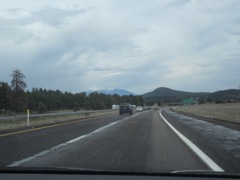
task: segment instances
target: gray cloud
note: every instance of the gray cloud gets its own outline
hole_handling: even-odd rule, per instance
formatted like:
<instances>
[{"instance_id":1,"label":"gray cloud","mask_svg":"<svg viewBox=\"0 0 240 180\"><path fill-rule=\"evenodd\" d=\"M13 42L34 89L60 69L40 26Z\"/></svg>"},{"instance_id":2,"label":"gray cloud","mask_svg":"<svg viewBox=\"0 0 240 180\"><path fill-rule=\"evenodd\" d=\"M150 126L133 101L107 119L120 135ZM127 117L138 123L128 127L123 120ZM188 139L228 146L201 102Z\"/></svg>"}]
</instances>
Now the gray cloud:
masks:
<instances>
[{"instance_id":1,"label":"gray cloud","mask_svg":"<svg viewBox=\"0 0 240 180\"><path fill-rule=\"evenodd\" d=\"M189 3L191 1L189 0L179 0L175 1L177 0L173 1L175 0L170 0L169 2L168 0L166 4L164 4L165 9L166 8L168 8L173 7L178 8L183 6Z\"/></svg>"},{"instance_id":2,"label":"gray cloud","mask_svg":"<svg viewBox=\"0 0 240 180\"><path fill-rule=\"evenodd\" d=\"M239 83L238 77L240 72L239 55L239 10L240 2L232 0L215 2L206 0L194 1L189 0L169 1L119 1L76 1L71 4L66 1L60 1L57 5L47 1L35 4L5 4L0 14L0 57L1 61L0 74L1 80L10 82L9 75L13 69L19 68L27 75L28 88L39 87L77 92L91 89L120 87L138 93L150 91L160 86L165 86L176 89L194 91L212 91L224 88L236 88Z\"/></svg>"}]
</instances>

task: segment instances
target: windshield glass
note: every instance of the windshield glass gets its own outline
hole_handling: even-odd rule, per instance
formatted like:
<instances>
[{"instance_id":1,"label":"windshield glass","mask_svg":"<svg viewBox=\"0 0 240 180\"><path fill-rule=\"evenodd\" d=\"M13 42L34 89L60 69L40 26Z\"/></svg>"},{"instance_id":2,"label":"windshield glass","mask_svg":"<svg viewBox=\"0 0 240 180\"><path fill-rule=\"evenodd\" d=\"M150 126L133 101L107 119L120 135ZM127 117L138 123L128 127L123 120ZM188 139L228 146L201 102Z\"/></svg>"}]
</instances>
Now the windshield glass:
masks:
<instances>
[{"instance_id":1,"label":"windshield glass","mask_svg":"<svg viewBox=\"0 0 240 180\"><path fill-rule=\"evenodd\" d=\"M240 173L240 82L239 78L240 66L240 0L142 0L86 0L34 1L28 0L16 1L2 0L0 10L0 148L0 169L9 168L38 168L43 169L54 168L118 172L168 173L175 172L217 172Z\"/></svg>"}]
</instances>

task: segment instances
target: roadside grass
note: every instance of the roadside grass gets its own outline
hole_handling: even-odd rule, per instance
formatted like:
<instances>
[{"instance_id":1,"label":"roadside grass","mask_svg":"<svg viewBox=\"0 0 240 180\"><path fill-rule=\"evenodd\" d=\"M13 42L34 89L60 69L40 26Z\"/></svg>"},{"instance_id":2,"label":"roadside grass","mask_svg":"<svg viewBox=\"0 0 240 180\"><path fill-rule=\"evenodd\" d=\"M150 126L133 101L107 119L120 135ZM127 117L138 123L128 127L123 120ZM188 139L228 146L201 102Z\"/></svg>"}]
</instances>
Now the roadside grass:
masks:
<instances>
[{"instance_id":1,"label":"roadside grass","mask_svg":"<svg viewBox=\"0 0 240 180\"><path fill-rule=\"evenodd\" d=\"M20 115L24 115L27 113L25 112L21 112L7 111L1 111L0 116L13 116ZM47 111L47 113L58 113L67 112L65 113L69 112L73 112L73 110L71 109L63 109L61 110ZM31 111L30 109L31 114L38 114L38 112L36 111Z\"/></svg>"},{"instance_id":2,"label":"roadside grass","mask_svg":"<svg viewBox=\"0 0 240 180\"><path fill-rule=\"evenodd\" d=\"M240 123L240 103L228 103L224 104L207 104L193 105L189 105L172 107L173 110L176 111L182 112L191 115L195 115L197 116L211 118L226 121L238 123Z\"/></svg>"},{"instance_id":3,"label":"roadside grass","mask_svg":"<svg viewBox=\"0 0 240 180\"><path fill-rule=\"evenodd\" d=\"M110 110L109 111L95 112L89 112L77 114L60 115L52 116L35 117L31 117L30 119L30 123L29 127L37 126L41 125L45 125L53 123L65 122L70 121L83 119L87 118L91 118L101 116L115 114L119 113L117 112L119 111ZM5 130L15 129L20 128L27 127L27 120L25 119L18 119L14 120L10 120L12 121L6 120L6 121L4 120L0 121L0 131Z\"/></svg>"}]
</instances>

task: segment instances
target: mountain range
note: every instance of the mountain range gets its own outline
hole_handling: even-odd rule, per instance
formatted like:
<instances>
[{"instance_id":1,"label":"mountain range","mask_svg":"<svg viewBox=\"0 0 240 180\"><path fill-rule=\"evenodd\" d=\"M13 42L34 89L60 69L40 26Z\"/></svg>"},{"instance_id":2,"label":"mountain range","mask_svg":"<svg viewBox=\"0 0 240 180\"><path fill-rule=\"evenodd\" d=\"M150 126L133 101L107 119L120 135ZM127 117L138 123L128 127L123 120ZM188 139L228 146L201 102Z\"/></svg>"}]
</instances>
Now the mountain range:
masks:
<instances>
[{"instance_id":1,"label":"mountain range","mask_svg":"<svg viewBox=\"0 0 240 180\"><path fill-rule=\"evenodd\" d=\"M94 90L96 91L92 90L86 92L87 96L88 95L93 92L96 92L108 95L112 95L116 94L121 96L126 95L137 95L134 93L126 90L124 89L114 88L112 89L106 89Z\"/></svg>"},{"instance_id":2,"label":"mountain range","mask_svg":"<svg viewBox=\"0 0 240 180\"><path fill-rule=\"evenodd\" d=\"M163 102L167 103L174 102L182 102L187 99L191 98L198 99L199 102L212 102L210 101L220 102L224 101L225 102L229 102L240 101L240 90L236 89L232 89L224 90L213 92L193 92L181 91L172 89L165 87L160 87L150 92L145 93L141 95L145 103L150 103L150 104L158 102ZM88 95L93 92L104 93L102 94L112 95L116 94L121 96L126 95L138 95L135 93L131 92L124 89L116 88L112 88L114 89L102 89L94 91L92 90L86 92L87 96Z\"/></svg>"},{"instance_id":3,"label":"mountain range","mask_svg":"<svg viewBox=\"0 0 240 180\"><path fill-rule=\"evenodd\" d=\"M143 98L145 103L168 102L181 102L185 99L190 98L198 98L199 101L239 101L240 99L240 91L236 89L231 89L213 92L214 93L206 92L190 92L174 90L166 87L160 87L150 92L143 94L142 95Z\"/></svg>"}]
</instances>

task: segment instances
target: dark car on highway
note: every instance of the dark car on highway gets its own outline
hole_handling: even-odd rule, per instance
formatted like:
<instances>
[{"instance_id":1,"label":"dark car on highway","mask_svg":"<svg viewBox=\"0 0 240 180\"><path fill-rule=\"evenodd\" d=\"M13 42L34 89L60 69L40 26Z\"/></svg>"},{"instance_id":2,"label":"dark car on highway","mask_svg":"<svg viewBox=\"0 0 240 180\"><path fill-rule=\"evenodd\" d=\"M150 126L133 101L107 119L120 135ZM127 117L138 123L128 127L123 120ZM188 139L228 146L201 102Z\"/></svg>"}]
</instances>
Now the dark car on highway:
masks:
<instances>
[{"instance_id":1,"label":"dark car on highway","mask_svg":"<svg viewBox=\"0 0 240 180\"><path fill-rule=\"evenodd\" d=\"M133 110L131 104L129 103L122 103L121 105L120 103L119 114L122 115L124 113L129 113L131 116L133 114Z\"/></svg>"},{"instance_id":2,"label":"dark car on highway","mask_svg":"<svg viewBox=\"0 0 240 180\"><path fill-rule=\"evenodd\" d=\"M159 106L155 106L154 109L155 110L159 110Z\"/></svg>"}]
</instances>

